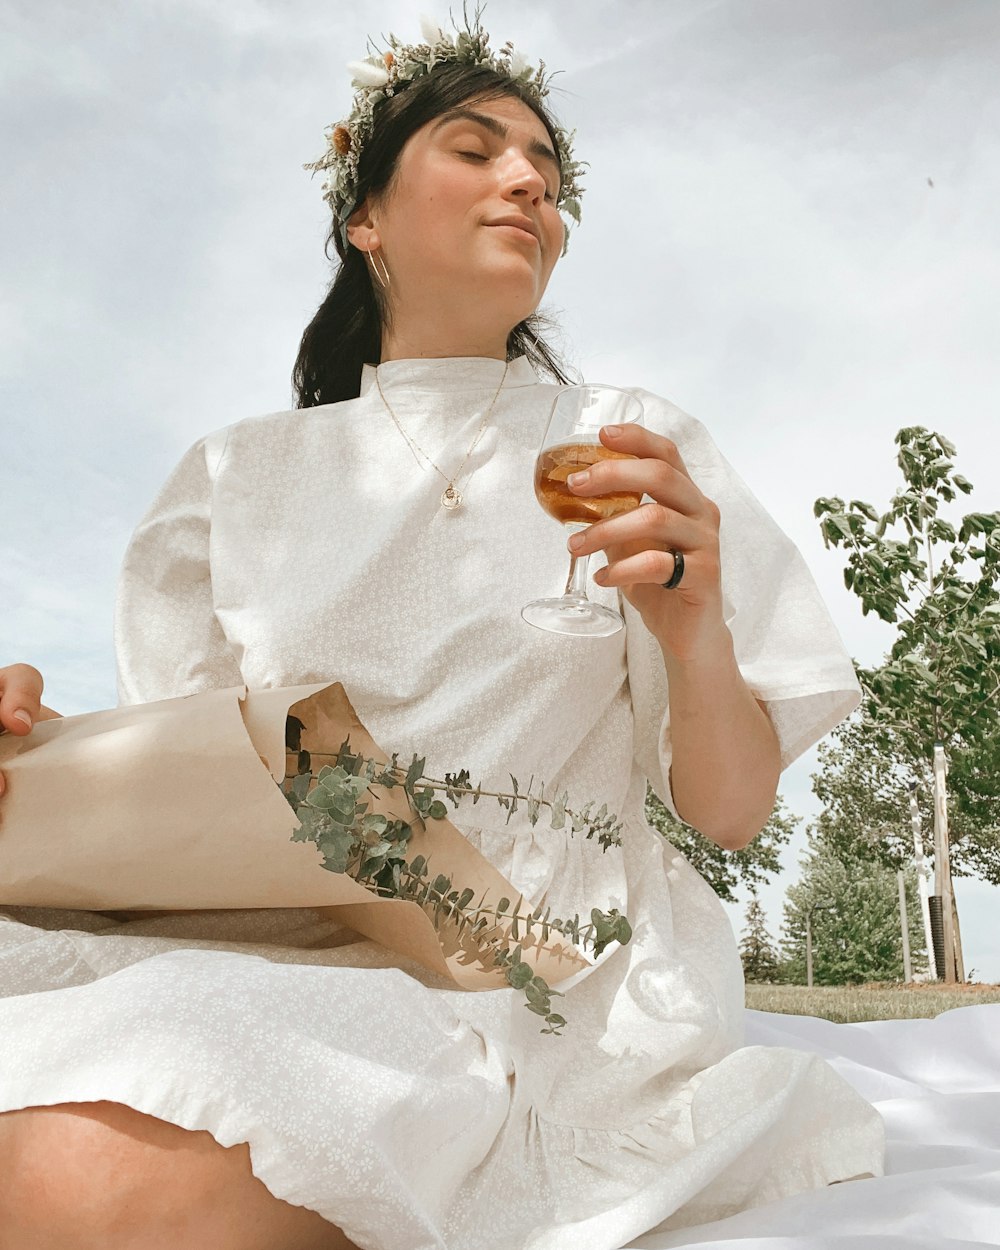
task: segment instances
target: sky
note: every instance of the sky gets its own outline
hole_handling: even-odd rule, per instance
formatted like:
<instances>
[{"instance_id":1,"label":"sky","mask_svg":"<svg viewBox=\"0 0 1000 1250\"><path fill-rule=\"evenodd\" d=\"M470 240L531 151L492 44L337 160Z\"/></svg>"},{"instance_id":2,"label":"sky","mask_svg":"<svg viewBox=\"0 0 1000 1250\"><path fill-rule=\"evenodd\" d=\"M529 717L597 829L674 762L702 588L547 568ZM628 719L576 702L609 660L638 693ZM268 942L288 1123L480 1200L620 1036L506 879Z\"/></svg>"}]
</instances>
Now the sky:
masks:
<instances>
[{"instance_id":1,"label":"sky","mask_svg":"<svg viewBox=\"0 0 1000 1250\"><path fill-rule=\"evenodd\" d=\"M995 0L621 0L489 0L484 17L495 48L507 40L558 73L549 102L587 162L582 220L541 304L561 327L555 343L581 378L654 390L698 418L805 557L851 654L862 664L878 663L893 637L843 586L840 552L825 549L811 508L823 494L885 505L900 484L893 438L902 425L926 425L957 444L956 467L976 486L963 511L1000 508L997 419L1000 348L1000 4ZM322 246L329 223L319 184L301 166L324 151L323 129L350 109L348 61L365 56L368 35L418 40L421 12L448 26L447 7L429 0L345 6L317 0L138 0L77 4L0 0L0 155L4 171L4 228L0 236L0 414L4 524L0 544L0 663L31 662L46 676L45 702L68 715L115 705L112 609L118 571L129 536L181 454L202 434L246 417L292 407L290 372L300 336L332 276ZM967 975L1000 983L1000 888L956 879ZM762 900L777 938L785 887L799 876L805 824L815 813L813 749L784 773L780 790L803 824ZM747 896L726 910L740 935Z\"/></svg>"}]
</instances>

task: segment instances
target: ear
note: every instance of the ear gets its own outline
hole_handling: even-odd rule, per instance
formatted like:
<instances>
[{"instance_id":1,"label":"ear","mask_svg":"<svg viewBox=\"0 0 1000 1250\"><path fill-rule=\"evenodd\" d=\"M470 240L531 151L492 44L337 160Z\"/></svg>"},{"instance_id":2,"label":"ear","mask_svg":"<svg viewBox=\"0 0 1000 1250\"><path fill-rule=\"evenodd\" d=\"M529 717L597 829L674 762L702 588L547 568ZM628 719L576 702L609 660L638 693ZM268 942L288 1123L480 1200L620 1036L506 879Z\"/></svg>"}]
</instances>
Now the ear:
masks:
<instances>
[{"instance_id":1,"label":"ear","mask_svg":"<svg viewBox=\"0 0 1000 1250\"><path fill-rule=\"evenodd\" d=\"M376 223L372 216L369 200L366 198L354 211L348 219L347 226L348 241L361 251L371 252L379 248L381 241Z\"/></svg>"}]
</instances>

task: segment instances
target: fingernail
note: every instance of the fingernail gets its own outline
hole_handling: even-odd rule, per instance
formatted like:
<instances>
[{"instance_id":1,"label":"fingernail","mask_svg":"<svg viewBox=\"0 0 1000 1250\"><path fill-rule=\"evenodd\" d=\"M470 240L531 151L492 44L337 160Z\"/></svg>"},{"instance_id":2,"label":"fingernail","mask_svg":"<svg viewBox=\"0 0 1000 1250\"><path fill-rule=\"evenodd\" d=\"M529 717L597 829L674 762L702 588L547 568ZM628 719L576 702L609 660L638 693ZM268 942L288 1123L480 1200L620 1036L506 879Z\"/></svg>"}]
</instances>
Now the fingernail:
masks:
<instances>
[{"instance_id":1,"label":"fingernail","mask_svg":"<svg viewBox=\"0 0 1000 1250\"><path fill-rule=\"evenodd\" d=\"M12 715L22 721L29 729L32 728L32 720L30 714L24 709L17 709Z\"/></svg>"},{"instance_id":2,"label":"fingernail","mask_svg":"<svg viewBox=\"0 0 1000 1250\"><path fill-rule=\"evenodd\" d=\"M583 535L575 534L568 539L568 545L569 549L574 551L579 549L582 545L584 541Z\"/></svg>"},{"instance_id":3,"label":"fingernail","mask_svg":"<svg viewBox=\"0 0 1000 1250\"><path fill-rule=\"evenodd\" d=\"M589 470L570 474L567 478L567 483L571 486L576 486L584 484L589 480Z\"/></svg>"},{"instance_id":4,"label":"fingernail","mask_svg":"<svg viewBox=\"0 0 1000 1250\"><path fill-rule=\"evenodd\" d=\"M617 426L609 426L603 427L603 430L606 435L613 438L619 437L624 432L622 427L619 425Z\"/></svg>"}]
</instances>

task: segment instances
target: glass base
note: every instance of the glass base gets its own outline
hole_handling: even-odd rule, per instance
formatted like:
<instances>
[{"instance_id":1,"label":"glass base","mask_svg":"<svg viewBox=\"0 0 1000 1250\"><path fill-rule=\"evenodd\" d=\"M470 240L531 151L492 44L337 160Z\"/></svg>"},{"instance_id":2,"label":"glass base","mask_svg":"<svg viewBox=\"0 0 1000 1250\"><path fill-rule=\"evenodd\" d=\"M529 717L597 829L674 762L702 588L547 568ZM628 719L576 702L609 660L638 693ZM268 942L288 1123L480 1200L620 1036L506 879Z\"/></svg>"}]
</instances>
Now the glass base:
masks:
<instances>
[{"instance_id":1,"label":"glass base","mask_svg":"<svg viewBox=\"0 0 1000 1250\"><path fill-rule=\"evenodd\" d=\"M527 623L548 631L570 635L601 637L614 634L624 626L624 620L616 610L571 595L534 600L521 609L521 616Z\"/></svg>"}]
</instances>

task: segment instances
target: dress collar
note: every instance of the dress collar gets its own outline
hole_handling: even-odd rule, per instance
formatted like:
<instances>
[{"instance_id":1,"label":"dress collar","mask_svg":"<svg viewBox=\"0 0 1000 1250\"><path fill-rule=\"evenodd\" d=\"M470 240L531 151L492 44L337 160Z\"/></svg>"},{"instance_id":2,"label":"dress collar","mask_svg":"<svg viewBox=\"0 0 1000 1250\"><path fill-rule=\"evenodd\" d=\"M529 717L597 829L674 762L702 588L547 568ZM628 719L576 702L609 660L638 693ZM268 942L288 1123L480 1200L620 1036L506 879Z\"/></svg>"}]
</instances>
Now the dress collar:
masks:
<instances>
[{"instance_id":1,"label":"dress collar","mask_svg":"<svg viewBox=\"0 0 1000 1250\"><path fill-rule=\"evenodd\" d=\"M499 387L503 377L503 389L539 384L539 378L526 356L522 355L510 361L504 378L505 362L491 357L456 357L387 360L378 366L378 380L387 392L389 388L431 392L452 391L476 391ZM375 389L376 368L367 362L363 367L360 384L360 397Z\"/></svg>"}]
</instances>

